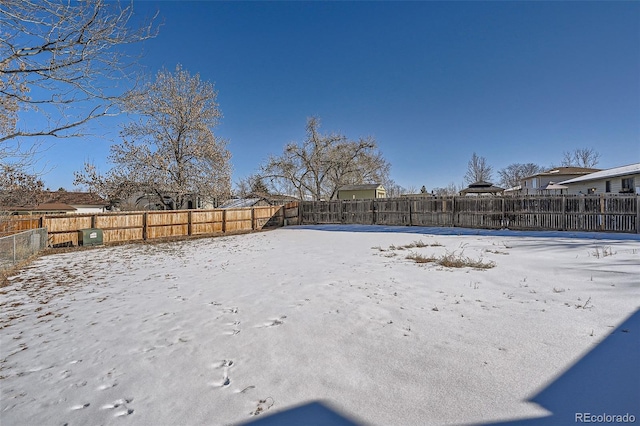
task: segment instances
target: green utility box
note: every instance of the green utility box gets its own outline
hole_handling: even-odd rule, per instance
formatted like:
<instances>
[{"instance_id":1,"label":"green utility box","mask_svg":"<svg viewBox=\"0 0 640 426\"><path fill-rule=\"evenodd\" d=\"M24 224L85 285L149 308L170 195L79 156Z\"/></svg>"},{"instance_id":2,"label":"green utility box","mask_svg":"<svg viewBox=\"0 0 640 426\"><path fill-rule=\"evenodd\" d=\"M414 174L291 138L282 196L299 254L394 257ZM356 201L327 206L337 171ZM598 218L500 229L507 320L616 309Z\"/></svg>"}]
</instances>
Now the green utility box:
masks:
<instances>
[{"instance_id":1,"label":"green utility box","mask_svg":"<svg viewBox=\"0 0 640 426\"><path fill-rule=\"evenodd\" d=\"M103 232L101 229L93 228L84 229L78 230L78 246L88 246L103 245Z\"/></svg>"}]
</instances>

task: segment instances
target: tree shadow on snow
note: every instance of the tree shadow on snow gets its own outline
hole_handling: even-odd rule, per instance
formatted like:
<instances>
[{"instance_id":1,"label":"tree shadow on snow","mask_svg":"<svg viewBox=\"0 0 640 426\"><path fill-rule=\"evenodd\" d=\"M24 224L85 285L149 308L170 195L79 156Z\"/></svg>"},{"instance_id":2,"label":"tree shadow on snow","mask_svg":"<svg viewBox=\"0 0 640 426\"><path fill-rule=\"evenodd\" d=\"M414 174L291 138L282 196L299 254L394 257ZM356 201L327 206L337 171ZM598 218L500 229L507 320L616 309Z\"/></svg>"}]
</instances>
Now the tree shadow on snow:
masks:
<instances>
[{"instance_id":1,"label":"tree shadow on snow","mask_svg":"<svg viewBox=\"0 0 640 426\"><path fill-rule=\"evenodd\" d=\"M408 234L421 234L451 236L479 236L512 237L557 238L568 238L602 240L629 241L640 241L640 234L592 232L552 231L519 231L504 229L497 230L450 227L393 226L377 225L330 224L322 224L320 225L302 225L286 227L282 229L300 229L341 232L397 233Z\"/></svg>"},{"instance_id":2,"label":"tree shadow on snow","mask_svg":"<svg viewBox=\"0 0 640 426\"><path fill-rule=\"evenodd\" d=\"M262 415L258 419L246 423L242 423L242 426L296 426L300 425L311 426L324 426L328 425L335 426L358 426L362 424L357 422L332 408L326 403L319 401L314 401L269 415Z\"/></svg>"},{"instance_id":3,"label":"tree shadow on snow","mask_svg":"<svg viewBox=\"0 0 640 426\"><path fill-rule=\"evenodd\" d=\"M552 412L550 416L539 418L490 423L492 425L515 425L519 426L540 425L562 425L587 423L586 412L592 416L609 415L633 415L637 423L640 419L640 309L638 309L593 349L529 400ZM622 424L614 418L604 419L601 423Z\"/></svg>"}]
</instances>

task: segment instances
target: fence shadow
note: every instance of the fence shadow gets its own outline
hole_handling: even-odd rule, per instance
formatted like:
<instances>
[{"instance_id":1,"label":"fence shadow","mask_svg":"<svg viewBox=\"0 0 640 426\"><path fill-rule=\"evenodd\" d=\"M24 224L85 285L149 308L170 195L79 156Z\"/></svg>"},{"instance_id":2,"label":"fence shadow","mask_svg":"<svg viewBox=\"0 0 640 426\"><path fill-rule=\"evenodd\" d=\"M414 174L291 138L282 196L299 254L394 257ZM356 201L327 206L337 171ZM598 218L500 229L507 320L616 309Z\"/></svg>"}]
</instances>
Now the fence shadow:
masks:
<instances>
[{"instance_id":1,"label":"fence shadow","mask_svg":"<svg viewBox=\"0 0 640 426\"><path fill-rule=\"evenodd\" d=\"M581 423L576 415L588 413L593 416L606 415L634 415L636 423L640 419L640 309L639 308L594 348L529 400L552 412L550 416L539 418L491 423L487 425L514 425L518 426L541 425L564 425ZM623 423L612 421L603 421L602 423Z\"/></svg>"},{"instance_id":2,"label":"fence shadow","mask_svg":"<svg viewBox=\"0 0 640 426\"><path fill-rule=\"evenodd\" d=\"M240 424L243 426L297 426L301 425L310 426L360 426L365 424L356 421L339 412L326 403L321 401L315 401L308 403L293 407L283 411L269 415L264 415L255 420Z\"/></svg>"},{"instance_id":3,"label":"fence shadow","mask_svg":"<svg viewBox=\"0 0 640 426\"><path fill-rule=\"evenodd\" d=\"M640 234L627 234L617 233L595 232L555 231L520 231L504 229L497 230L451 227L437 227L403 226L369 225L345 224L321 224L317 225L303 225L291 227L288 229L304 229L339 232L355 232L388 233L421 234L449 236L482 236L515 237L556 238L568 238L602 240L631 241L640 241Z\"/></svg>"}]
</instances>

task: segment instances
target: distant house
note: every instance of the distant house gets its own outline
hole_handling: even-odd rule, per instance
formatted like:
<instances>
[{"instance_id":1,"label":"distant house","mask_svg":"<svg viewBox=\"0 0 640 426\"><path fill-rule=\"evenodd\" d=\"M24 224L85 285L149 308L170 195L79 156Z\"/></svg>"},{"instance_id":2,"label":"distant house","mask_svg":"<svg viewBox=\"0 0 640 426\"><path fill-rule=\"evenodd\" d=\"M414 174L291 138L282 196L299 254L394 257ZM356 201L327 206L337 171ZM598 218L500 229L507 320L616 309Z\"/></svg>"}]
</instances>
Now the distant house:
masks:
<instances>
[{"instance_id":1,"label":"distant house","mask_svg":"<svg viewBox=\"0 0 640 426\"><path fill-rule=\"evenodd\" d=\"M149 191L138 191L122 199L114 200L114 210L174 210L179 208L175 200L177 198L175 193L166 192L161 197L156 193ZM206 197L195 194L185 194L184 199L184 209L213 209L218 207L220 200L214 197Z\"/></svg>"},{"instance_id":2,"label":"distant house","mask_svg":"<svg viewBox=\"0 0 640 426\"><path fill-rule=\"evenodd\" d=\"M271 205L266 198L253 197L255 198L244 198L232 199L228 200L221 204L218 208L223 209L230 209L245 208L261 206L267 206Z\"/></svg>"},{"instance_id":3,"label":"distant house","mask_svg":"<svg viewBox=\"0 0 640 426\"><path fill-rule=\"evenodd\" d=\"M294 197L283 195L266 195L262 196L256 195L250 195L249 197L230 199L222 203L218 208L224 209L237 208L244 208L258 206L278 206L287 204L293 201L297 201L298 200Z\"/></svg>"},{"instance_id":4,"label":"distant house","mask_svg":"<svg viewBox=\"0 0 640 426\"><path fill-rule=\"evenodd\" d=\"M505 191L503 188L497 187L492 184L492 183L484 181L479 181L469 185L468 187L460 191L460 195L466 196L469 195L493 195L500 194Z\"/></svg>"},{"instance_id":5,"label":"distant house","mask_svg":"<svg viewBox=\"0 0 640 426\"><path fill-rule=\"evenodd\" d=\"M63 191L58 191L44 193L45 204L65 204L74 208L73 213L97 213L104 212L109 205L109 203L101 197L94 193L88 192L83 192Z\"/></svg>"},{"instance_id":6,"label":"distant house","mask_svg":"<svg viewBox=\"0 0 640 426\"><path fill-rule=\"evenodd\" d=\"M386 198L386 189L380 184L362 184L360 185L348 185L340 187L337 192L337 200L362 199L371 199Z\"/></svg>"},{"instance_id":7,"label":"distant house","mask_svg":"<svg viewBox=\"0 0 640 426\"><path fill-rule=\"evenodd\" d=\"M74 207L67 204L59 203L43 203L33 206L24 206L16 207L12 206L8 207L4 207L1 209L15 215L35 215L76 213L77 209Z\"/></svg>"},{"instance_id":8,"label":"distant house","mask_svg":"<svg viewBox=\"0 0 640 426\"><path fill-rule=\"evenodd\" d=\"M519 194L529 195L546 194L563 189L556 186L549 187L550 184L559 184L564 181L600 171L600 169L576 167L558 167L534 175L523 178L519 190Z\"/></svg>"},{"instance_id":9,"label":"distant house","mask_svg":"<svg viewBox=\"0 0 640 426\"><path fill-rule=\"evenodd\" d=\"M75 192L60 190L58 191L48 191L43 193L40 197L44 202L34 205L17 205L5 206L1 209L15 214L57 214L80 213L98 213L106 211L109 203L95 193L81 192Z\"/></svg>"},{"instance_id":10,"label":"distant house","mask_svg":"<svg viewBox=\"0 0 640 426\"><path fill-rule=\"evenodd\" d=\"M599 171L563 181L560 185L567 186L569 195L582 194L640 194L640 163L628 165Z\"/></svg>"}]
</instances>

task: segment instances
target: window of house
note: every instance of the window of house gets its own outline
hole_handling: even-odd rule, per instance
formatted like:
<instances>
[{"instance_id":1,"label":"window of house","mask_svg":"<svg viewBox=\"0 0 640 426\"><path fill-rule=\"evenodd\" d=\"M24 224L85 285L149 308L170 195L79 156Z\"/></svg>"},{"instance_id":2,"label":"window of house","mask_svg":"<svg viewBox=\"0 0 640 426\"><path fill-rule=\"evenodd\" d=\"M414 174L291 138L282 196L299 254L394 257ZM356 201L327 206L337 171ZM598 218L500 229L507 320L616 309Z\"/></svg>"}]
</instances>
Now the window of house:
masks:
<instances>
[{"instance_id":1,"label":"window of house","mask_svg":"<svg viewBox=\"0 0 640 426\"><path fill-rule=\"evenodd\" d=\"M605 192L607 193L611 192L611 181L607 180L605 183Z\"/></svg>"},{"instance_id":2,"label":"window of house","mask_svg":"<svg viewBox=\"0 0 640 426\"><path fill-rule=\"evenodd\" d=\"M622 191L620 192L633 192L634 184L634 178L623 178L622 181Z\"/></svg>"}]
</instances>

